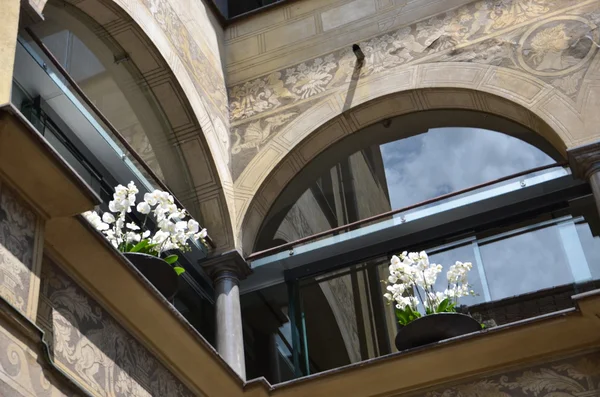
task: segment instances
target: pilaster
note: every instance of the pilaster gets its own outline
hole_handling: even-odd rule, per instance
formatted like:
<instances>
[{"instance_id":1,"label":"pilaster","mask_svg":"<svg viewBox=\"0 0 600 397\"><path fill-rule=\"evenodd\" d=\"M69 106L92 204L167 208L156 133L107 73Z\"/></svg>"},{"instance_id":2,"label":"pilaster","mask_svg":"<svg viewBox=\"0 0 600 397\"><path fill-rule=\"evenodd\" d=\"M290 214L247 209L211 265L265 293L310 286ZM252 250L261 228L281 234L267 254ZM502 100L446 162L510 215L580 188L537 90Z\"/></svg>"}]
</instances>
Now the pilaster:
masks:
<instances>
[{"instance_id":1,"label":"pilaster","mask_svg":"<svg viewBox=\"0 0 600 397\"><path fill-rule=\"evenodd\" d=\"M591 187L598 212L600 215L600 141L594 143L574 148L568 151L569 163L574 176L577 178L583 179L589 182Z\"/></svg>"}]
</instances>

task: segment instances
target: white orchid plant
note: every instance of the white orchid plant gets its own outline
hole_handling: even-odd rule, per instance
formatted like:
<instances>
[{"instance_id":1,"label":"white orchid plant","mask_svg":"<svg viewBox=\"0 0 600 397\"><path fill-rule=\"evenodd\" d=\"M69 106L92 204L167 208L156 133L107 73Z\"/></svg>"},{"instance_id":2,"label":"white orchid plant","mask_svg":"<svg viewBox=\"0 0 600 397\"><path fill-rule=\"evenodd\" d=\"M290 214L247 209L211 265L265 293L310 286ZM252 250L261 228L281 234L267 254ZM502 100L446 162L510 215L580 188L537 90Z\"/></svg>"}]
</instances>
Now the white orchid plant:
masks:
<instances>
[{"instance_id":1,"label":"white orchid plant","mask_svg":"<svg viewBox=\"0 0 600 397\"><path fill-rule=\"evenodd\" d=\"M178 208L172 195L165 191L155 190L151 193L146 193L143 200L136 205L136 196L139 192L134 182L130 182L127 186L118 185L108 206L110 212L105 212L101 215L95 211L87 211L83 215L92 225L106 237L115 248L122 252L144 253L158 257L171 250L187 251L191 249L189 245L190 240L201 241L204 245L207 234L206 229L200 229L198 222L193 219L185 220L188 214L184 209ZM133 208L134 207L144 220L141 225L127 219ZM154 234L146 226L149 217L153 217L158 228ZM161 258L171 265L176 264L179 255L172 254ZM179 275L186 271L183 267L174 266L175 272Z\"/></svg>"},{"instance_id":2,"label":"white orchid plant","mask_svg":"<svg viewBox=\"0 0 600 397\"><path fill-rule=\"evenodd\" d=\"M468 284L467 275L472 268L472 264L468 262L463 263L458 261L450 267L446 274L448 283L444 291L435 291L434 287L438 276L443 270L442 265L430 263L427 254L423 251L419 253L413 252L409 253L404 252L398 256L394 255L391 259L389 267L389 273L387 291L384 296L390 304L395 304L396 317L400 325L404 326L422 316L418 306L423 305L426 315L447 312L456 312L459 298L475 294Z\"/></svg>"}]
</instances>

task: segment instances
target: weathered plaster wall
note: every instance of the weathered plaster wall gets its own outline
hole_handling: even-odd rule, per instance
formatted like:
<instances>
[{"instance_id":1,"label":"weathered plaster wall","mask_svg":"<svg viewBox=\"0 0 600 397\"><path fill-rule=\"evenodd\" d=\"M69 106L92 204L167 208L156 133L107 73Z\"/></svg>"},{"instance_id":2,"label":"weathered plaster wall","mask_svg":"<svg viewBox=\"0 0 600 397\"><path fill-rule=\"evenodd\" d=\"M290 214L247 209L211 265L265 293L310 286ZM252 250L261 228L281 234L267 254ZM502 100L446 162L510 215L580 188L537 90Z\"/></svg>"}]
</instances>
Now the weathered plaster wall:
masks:
<instances>
[{"instance_id":1,"label":"weathered plaster wall","mask_svg":"<svg viewBox=\"0 0 600 397\"><path fill-rule=\"evenodd\" d=\"M259 70L264 74L230 79L229 91L231 112L232 174L235 181L237 229L243 230L244 250L249 253L261 221L282 189L300 169L319 153L345 136L388 117L434 109L469 109L499 115L522 124L541 135L564 155L569 148L599 139L597 107L600 99L600 60L598 53L600 5L597 1L551 0L534 0L476 1L433 16L422 15L408 20L401 7L417 7L422 13L431 2L389 2L389 8L380 8L381 2L373 2L372 12L361 16L358 5L370 2L359 0L311 10L314 21L330 10L337 9L327 34L374 23L380 31L370 31L354 38L367 57L362 65L358 65L349 45L322 39L334 48L319 49L316 57L311 46L303 47L279 35L289 46L289 54L280 56L285 61L261 64L259 58L254 59L253 71ZM265 16L260 15L240 22L234 30L244 26L246 31L256 19L257 30L251 34L262 40L273 28ZM240 63L231 58L235 53L233 33L228 33L228 72ZM286 16L292 8L320 4L315 1L293 2L281 10ZM306 56L302 62L289 63L301 55ZM428 10L439 11L440 2Z\"/></svg>"},{"instance_id":2,"label":"weathered plaster wall","mask_svg":"<svg viewBox=\"0 0 600 397\"><path fill-rule=\"evenodd\" d=\"M291 2L234 23L227 28L225 37L226 41L226 64L229 84L237 84L250 78L279 70L328 53L398 27L413 23L427 17L447 11L455 7L469 3L474 0L304 0Z\"/></svg>"},{"instance_id":3,"label":"weathered plaster wall","mask_svg":"<svg viewBox=\"0 0 600 397\"><path fill-rule=\"evenodd\" d=\"M37 320L38 324L45 332L54 361L63 371L92 394L104 396L157 396L190 397L200 395L192 392L96 302L52 261L46 257L43 264L40 306Z\"/></svg>"},{"instance_id":4,"label":"weathered plaster wall","mask_svg":"<svg viewBox=\"0 0 600 397\"><path fill-rule=\"evenodd\" d=\"M0 318L0 396L7 397L34 396L39 397L59 397L76 396L77 394L74 388L64 385L42 365L45 359L37 341L33 338L29 338L24 334L23 330L16 327L4 318Z\"/></svg>"},{"instance_id":5,"label":"weathered plaster wall","mask_svg":"<svg viewBox=\"0 0 600 397\"><path fill-rule=\"evenodd\" d=\"M41 264L41 239L43 239L43 224L38 216L6 182L0 180L0 296L29 318L35 319L37 311L37 303L39 291L39 271Z\"/></svg>"},{"instance_id":6,"label":"weathered plaster wall","mask_svg":"<svg viewBox=\"0 0 600 397\"><path fill-rule=\"evenodd\" d=\"M16 42L20 10L20 1L16 0L0 0L0 7L3 11L3 18L4 22L0 27L0 105L6 104L10 102L10 97L12 81L14 58L15 58Z\"/></svg>"},{"instance_id":7,"label":"weathered plaster wall","mask_svg":"<svg viewBox=\"0 0 600 397\"><path fill-rule=\"evenodd\" d=\"M556 397L579 396L596 396L600 391L600 355L598 351L565 359L511 371L446 387L424 393L422 392L411 395L417 397L475 396L516 397L537 396Z\"/></svg>"}]
</instances>

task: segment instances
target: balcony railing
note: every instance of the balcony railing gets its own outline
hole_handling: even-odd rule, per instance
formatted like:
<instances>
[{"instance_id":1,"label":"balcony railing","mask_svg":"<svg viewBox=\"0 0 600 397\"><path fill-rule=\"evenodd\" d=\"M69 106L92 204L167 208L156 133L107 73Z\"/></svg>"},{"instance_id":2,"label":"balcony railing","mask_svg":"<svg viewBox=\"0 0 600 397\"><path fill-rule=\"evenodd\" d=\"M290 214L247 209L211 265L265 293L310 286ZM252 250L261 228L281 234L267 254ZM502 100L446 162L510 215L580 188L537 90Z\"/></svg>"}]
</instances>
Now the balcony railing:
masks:
<instances>
[{"instance_id":1,"label":"balcony railing","mask_svg":"<svg viewBox=\"0 0 600 397\"><path fill-rule=\"evenodd\" d=\"M104 201L102 206L106 207L112 196L114 186L134 181L138 187L142 195L155 189L169 190L165 185L132 149L125 140L93 103L61 67L41 42L28 42L24 37L19 37L16 50L15 69L13 79L12 102L20 110L66 161L99 195ZM185 293L180 293L182 299L189 294L191 303L176 300L176 307L182 308L182 313L191 312L198 309L198 296L213 305L213 292L211 282L197 263L207 257L208 249L202 244L194 243L191 251L181 254L179 260L188 271L182 275Z\"/></svg>"}]
</instances>

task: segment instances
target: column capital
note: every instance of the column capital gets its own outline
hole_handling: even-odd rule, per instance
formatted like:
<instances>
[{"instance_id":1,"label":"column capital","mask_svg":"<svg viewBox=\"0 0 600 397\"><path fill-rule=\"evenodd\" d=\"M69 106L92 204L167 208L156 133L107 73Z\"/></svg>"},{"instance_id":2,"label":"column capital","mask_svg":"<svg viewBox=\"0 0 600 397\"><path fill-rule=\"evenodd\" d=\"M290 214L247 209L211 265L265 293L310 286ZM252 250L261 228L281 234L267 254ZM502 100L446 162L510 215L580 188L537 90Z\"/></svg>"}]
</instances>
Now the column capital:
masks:
<instances>
[{"instance_id":1,"label":"column capital","mask_svg":"<svg viewBox=\"0 0 600 397\"><path fill-rule=\"evenodd\" d=\"M232 250L215 256L201 262L200 264L214 282L222 278L228 278L235 279L236 282L244 279L253 272L238 250Z\"/></svg>"},{"instance_id":2,"label":"column capital","mask_svg":"<svg viewBox=\"0 0 600 397\"><path fill-rule=\"evenodd\" d=\"M588 180L595 173L600 171L600 141L591 143L568 150L568 158L571 170L574 176L578 178Z\"/></svg>"}]
</instances>

